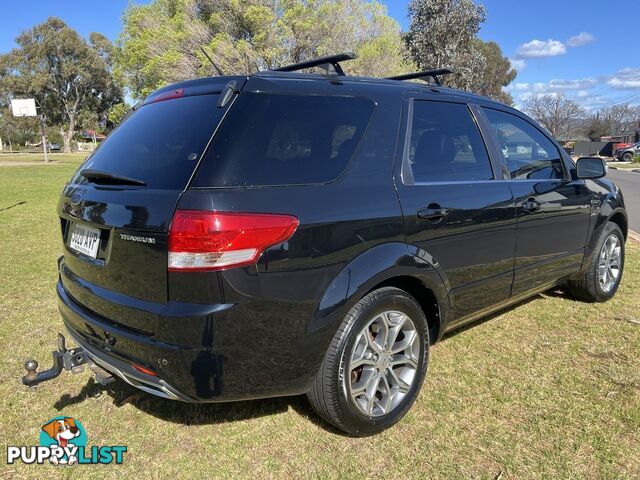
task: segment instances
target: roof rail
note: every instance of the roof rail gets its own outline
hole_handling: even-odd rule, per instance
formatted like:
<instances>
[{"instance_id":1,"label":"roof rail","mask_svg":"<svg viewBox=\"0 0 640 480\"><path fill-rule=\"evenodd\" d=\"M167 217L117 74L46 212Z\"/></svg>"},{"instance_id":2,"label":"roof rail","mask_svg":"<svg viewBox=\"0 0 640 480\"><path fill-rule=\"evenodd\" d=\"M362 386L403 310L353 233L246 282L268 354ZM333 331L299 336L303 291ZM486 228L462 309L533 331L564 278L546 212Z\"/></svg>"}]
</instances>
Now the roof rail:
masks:
<instances>
[{"instance_id":1,"label":"roof rail","mask_svg":"<svg viewBox=\"0 0 640 480\"><path fill-rule=\"evenodd\" d=\"M393 80L404 80L421 79L427 81L433 80L437 85L442 85L439 76L455 73L451 70L446 68L441 68L439 69L434 69L418 72L405 74L389 77L386 79Z\"/></svg>"},{"instance_id":2,"label":"roof rail","mask_svg":"<svg viewBox=\"0 0 640 480\"><path fill-rule=\"evenodd\" d=\"M291 72L316 67L324 68L329 74L336 74L342 76L346 76L340 65L340 62L351 60L357 58L356 54L352 52L347 52L340 54L321 57L273 69L275 71Z\"/></svg>"}]
</instances>

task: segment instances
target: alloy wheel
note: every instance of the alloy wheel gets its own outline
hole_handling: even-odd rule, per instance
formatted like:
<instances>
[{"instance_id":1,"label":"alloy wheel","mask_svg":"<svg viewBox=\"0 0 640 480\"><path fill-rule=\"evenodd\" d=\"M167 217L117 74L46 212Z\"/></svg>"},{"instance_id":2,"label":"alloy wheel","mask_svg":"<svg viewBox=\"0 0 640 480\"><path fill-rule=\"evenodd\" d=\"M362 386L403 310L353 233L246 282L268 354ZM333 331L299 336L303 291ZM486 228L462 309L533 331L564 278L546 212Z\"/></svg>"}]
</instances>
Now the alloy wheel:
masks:
<instances>
[{"instance_id":1,"label":"alloy wheel","mask_svg":"<svg viewBox=\"0 0 640 480\"><path fill-rule=\"evenodd\" d=\"M415 325L407 315L398 311L385 311L374 318L359 332L351 352L348 365L349 383L349 398L361 412L369 416L382 416L395 409L409 392L417 376L418 364L422 347Z\"/></svg>"},{"instance_id":2,"label":"alloy wheel","mask_svg":"<svg viewBox=\"0 0 640 480\"><path fill-rule=\"evenodd\" d=\"M600 287L604 293L609 293L614 288L618 281L621 271L622 248L618 235L612 234L607 237L600 251L598 267L598 276Z\"/></svg>"}]
</instances>

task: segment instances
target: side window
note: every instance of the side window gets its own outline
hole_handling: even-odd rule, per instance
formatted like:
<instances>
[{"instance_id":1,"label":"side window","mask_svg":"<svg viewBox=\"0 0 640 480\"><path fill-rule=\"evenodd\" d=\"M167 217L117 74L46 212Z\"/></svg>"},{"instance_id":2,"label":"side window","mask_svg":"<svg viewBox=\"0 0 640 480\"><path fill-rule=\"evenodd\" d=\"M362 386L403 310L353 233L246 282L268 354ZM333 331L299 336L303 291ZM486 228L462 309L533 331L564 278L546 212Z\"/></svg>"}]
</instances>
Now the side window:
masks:
<instances>
[{"instance_id":1,"label":"side window","mask_svg":"<svg viewBox=\"0 0 640 480\"><path fill-rule=\"evenodd\" d=\"M514 115L496 110L483 108L498 139L504 160L510 173L511 179L564 179L564 172L562 162L559 151L551 141L530 123Z\"/></svg>"},{"instance_id":2,"label":"side window","mask_svg":"<svg viewBox=\"0 0 640 480\"><path fill-rule=\"evenodd\" d=\"M359 97L273 94L244 92L239 97L222 123L194 179L194 187L227 187L322 183L336 179L347 167L368 125L374 109L374 103L369 99Z\"/></svg>"},{"instance_id":3,"label":"side window","mask_svg":"<svg viewBox=\"0 0 640 480\"><path fill-rule=\"evenodd\" d=\"M462 104L426 101L414 101L410 141L408 153L408 160L415 182L460 181L489 180L493 178L493 172L484 142L467 106Z\"/></svg>"}]
</instances>

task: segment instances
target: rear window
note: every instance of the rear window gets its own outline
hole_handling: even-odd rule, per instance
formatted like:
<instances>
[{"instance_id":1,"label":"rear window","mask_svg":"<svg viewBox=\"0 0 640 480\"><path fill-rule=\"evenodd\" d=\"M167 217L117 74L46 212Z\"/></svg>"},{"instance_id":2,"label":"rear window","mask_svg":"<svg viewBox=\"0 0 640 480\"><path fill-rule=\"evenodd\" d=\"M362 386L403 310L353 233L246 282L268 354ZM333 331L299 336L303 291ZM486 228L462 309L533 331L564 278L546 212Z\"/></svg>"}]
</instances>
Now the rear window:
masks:
<instances>
[{"instance_id":1,"label":"rear window","mask_svg":"<svg viewBox=\"0 0 640 480\"><path fill-rule=\"evenodd\" d=\"M373 112L374 104L370 99L355 97L242 93L231 109L215 137L194 180L194 187L230 187L322 183L336 179L344 171L365 131Z\"/></svg>"},{"instance_id":2,"label":"rear window","mask_svg":"<svg viewBox=\"0 0 640 480\"><path fill-rule=\"evenodd\" d=\"M223 109L216 107L218 95L210 94L177 98L144 105L137 110L112 132L82 167L145 181L148 188L167 189L181 189L185 187L222 115ZM75 182L80 184L84 181L83 177L76 176Z\"/></svg>"}]
</instances>

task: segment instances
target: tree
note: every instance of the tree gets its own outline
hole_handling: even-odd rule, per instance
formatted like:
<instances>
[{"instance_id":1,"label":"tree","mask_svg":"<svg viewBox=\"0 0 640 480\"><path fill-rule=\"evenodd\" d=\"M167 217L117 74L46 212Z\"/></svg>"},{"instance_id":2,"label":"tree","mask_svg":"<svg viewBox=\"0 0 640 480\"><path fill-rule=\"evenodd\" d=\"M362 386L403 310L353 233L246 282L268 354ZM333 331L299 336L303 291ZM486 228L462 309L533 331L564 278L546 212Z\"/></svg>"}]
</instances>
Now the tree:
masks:
<instances>
[{"instance_id":1,"label":"tree","mask_svg":"<svg viewBox=\"0 0 640 480\"><path fill-rule=\"evenodd\" d=\"M360 58L344 65L349 74L383 76L411 71L413 67L407 59L406 50L401 37L399 24L386 14L386 8L375 1L350 0L156 0L146 5L131 5L125 13L123 30L117 42L118 48L115 71L135 99L142 98L154 90L166 84L205 75L216 75L216 71L201 50L203 46L225 74L247 74L318 56L354 50Z\"/></svg>"},{"instance_id":2,"label":"tree","mask_svg":"<svg viewBox=\"0 0 640 480\"><path fill-rule=\"evenodd\" d=\"M608 107L601 110L600 115L604 120L609 132L605 135L613 135L621 133L628 130L632 122L636 122L640 120L640 107L636 106L634 107L627 103Z\"/></svg>"},{"instance_id":3,"label":"tree","mask_svg":"<svg viewBox=\"0 0 640 480\"><path fill-rule=\"evenodd\" d=\"M472 86L472 90L479 94L484 95L504 103L511 105L513 102L511 95L502 89L508 85L514 80L517 74L516 70L512 68L511 63L503 54L498 44L494 42L485 42L478 38L473 40L473 46L481 53L484 59L480 72L479 80L478 84Z\"/></svg>"},{"instance_id":4,"label":"tree","mask_svg":"<svg viewBox=\"0 0 640 480\"><path fill-rule=\"evenodd\" d=\"M578 121L585 116L585 110L575 102L569 99L563 94L556 95L543 95L530 97L524 104L524 110L539 122L542 126L546 128L553 137L559 140L571 140L570 136L575 132Z\"/></svg>"},{"instance_id":5,"label":"tree","mask_svg":"<svg viewBox=\"0 0 640 480\"><path fill-rule=\"evenodd\" d=\"M609 124L605 118L601 117L600 112L596 112L596 114L592 115L589 119L585 124L584 134L592 141L600 141L601 137L611 134Z\"/></svg>"},{"instance_id":6,"label":"tree","mask_svg":"<svg viewBox=\"0 0 640 480\"><path fill-rule=\"evenodd\" d=\"M16 40L19 47L0 57L0 65L4 66L5 74L0 87L13 96L23 96L34 97L40 110L45 116L48 124L59 126L63 141L65 153L70 151L72 138L77 128L92 115L102 119L112 104L120 102L122 96L121 89L114 83L111 72L111 64L113 48L105 37L95 33L91 34L89 42L80 37L76 31L68 27L62 20L52 17L46 21L21 34Z\"/></svg>"},{"instance_id":7,"label":"tree","mask_svg":"<svg viewBox=\"0 0 640 480\"><path fill-rule=\"evenodd\" d=\"M117 126L131 109L131 106L125 103L117 103L110 108L107 115L108 123L113 127Z\"/></svg>"},{"instance_id":8,"label":"tree","mask_svg":"<svg viewBox=\"0 0 640 480\"><path fill-rule=\"evenodd\" d=\"M409 4L410 29L404 38L412 60L423 70L434 68L449 68L455 72L442 78L445 85L479 93L510 104L512 100L510 95L502 90L516 77L516 72L495 42L484 42L476 36L487 14L483 6L475 4L473 0L412 0Z\"/></svg>"},{"instance_id":9,"label":"tree","mask_svg":"<svg viewBox=\"0 0 640 480\"><path fill-rule=\"evenodd\" d=\"M10 108L6 108L0 111L0 138L8 144L12 152L14 144L25 144L30 142L37 138L39 133L39 124L37 119L32 117L17 118L13 116Z\"/></svg>"},{"instance_id":10,"label":"tree","mask_svg":"<svg viewBox=\"0 0 640 480\"><path fill-rule=\"evenodd\" d=\"M632 133L638 130L638 122L640 122L640 106L632 106L628 104L622 104L603 108L592 115L585 124L584 132L591 141L598 141L604 136L617 135L621 133Z\"/></svg>"},{"instance_id":11,"label":"tree","mask_svg":"<svg viewBox=\"0 0 640 480\"><path fill-rule=\"evenodd\" d=\"M443 68L451 68L456 74L445 78L446 85L469 90L480 82L483 56L474 46L474 40L485 17L485 8L477 5L471 0L411 0L408 7L410 22L409 32L404 37L412 59L420 69Z\"/></svg>"}]
</instances>

